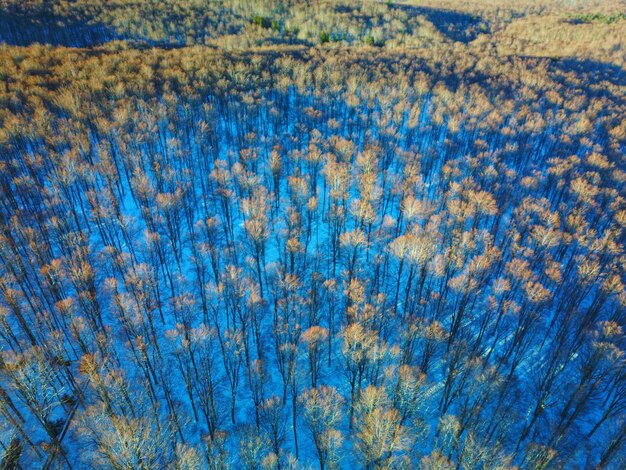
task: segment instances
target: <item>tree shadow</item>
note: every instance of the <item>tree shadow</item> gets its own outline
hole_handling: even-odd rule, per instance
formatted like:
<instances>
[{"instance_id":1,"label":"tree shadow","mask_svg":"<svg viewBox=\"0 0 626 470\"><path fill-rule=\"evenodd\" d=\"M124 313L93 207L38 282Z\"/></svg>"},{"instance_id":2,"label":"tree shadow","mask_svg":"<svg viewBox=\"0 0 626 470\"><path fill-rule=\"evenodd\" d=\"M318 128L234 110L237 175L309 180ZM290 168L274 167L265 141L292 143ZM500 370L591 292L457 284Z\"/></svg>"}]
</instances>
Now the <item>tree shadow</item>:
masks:
<instances>
[{"instance_id":1,"label":"tree shadow","mask_svg":"<svg viewBox=\"0 0 626 470\"><path fill-rule=\"evenodd\" d=\"M616 87L626 87L626 70L622 67L615 64L591 59L584 59L572 57L558 58L551 58L536 56L522 56L517 57L533 63L547 62L547 71L551 78L566 88L577 88L584 90L584 94L589 97L606 97L617 104L626 105L626 93L615 93L605 85L612 85Z\"/></svg>"},{"instance_id":2,"label":"tree shadow","mask_svg":"<svg viewBox=\"0 0 626 470\"><path fill-rule=\"evenodd\" d=\"M35 43L48 44L55 46L80 47L87 47L105 43L117 38L115 32L111 29L99 24L88 18L81 19L68 17L62 17L54 14L46 8L30 9L13 6L12 8L0 7L0 41L10 45L27 46Z\"/></svg>"},{"instance_id":3,"label":"tree shadow","mask_svg":"<svg viewBox=\"0 0 626 470\"><path fill-rule=\"evenodd\" d=\"M552 61L553 66L564 72L572 72L587 83L597 85L605 81L617 86L626 86L626 70L615 64L588 59L564 58Z\"/></svg>"},{"instance_id":4,"label":"tree shadow","mask_svg":"<svg viewBox=\"0 0 626 470\"><path fill-rule=\"evenodd\" d=\"M476 15L451 10L405 5L392 5L392 8L402 10L411 15L423 15L429 21L443 34L451 40L466 43L470 42L476 38L479 34L485 33L489 33L489 26L482 18Z\"/></svg>"}]
</instances>

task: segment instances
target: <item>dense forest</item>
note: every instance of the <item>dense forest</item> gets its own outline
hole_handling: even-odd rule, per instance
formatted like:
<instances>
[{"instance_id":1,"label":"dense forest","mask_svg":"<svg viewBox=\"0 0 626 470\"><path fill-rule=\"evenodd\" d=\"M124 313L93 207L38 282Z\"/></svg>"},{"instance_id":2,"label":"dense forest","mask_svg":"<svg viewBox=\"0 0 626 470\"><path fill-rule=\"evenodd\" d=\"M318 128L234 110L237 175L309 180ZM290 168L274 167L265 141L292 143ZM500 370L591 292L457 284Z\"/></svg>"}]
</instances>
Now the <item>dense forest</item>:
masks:
<instances>
[{"instance_id":1,"label":"dense forest","mask_svg":"<svg viewBox=\"0 0 626 470\"><path fill-rule=\"evenodd\" d=\"M480 0L335 1L299 0L0 0L0 469L367 469L617 469L626 467L626 1Z\"/></svg>"}]
</instances>

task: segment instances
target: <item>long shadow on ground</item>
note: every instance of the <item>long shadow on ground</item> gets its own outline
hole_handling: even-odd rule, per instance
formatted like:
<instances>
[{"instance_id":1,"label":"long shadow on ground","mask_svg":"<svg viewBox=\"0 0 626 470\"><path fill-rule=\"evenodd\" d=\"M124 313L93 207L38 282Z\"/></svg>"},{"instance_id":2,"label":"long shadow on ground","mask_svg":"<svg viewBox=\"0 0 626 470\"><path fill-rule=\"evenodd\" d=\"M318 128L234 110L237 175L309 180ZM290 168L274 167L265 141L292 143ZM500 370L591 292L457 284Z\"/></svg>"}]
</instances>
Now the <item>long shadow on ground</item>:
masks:
<instances>
[{"instance_id":1,"label":"long shadow on ground","mask_svg":"<svg viewBox=\"0 0 626 470\"><path fill-rule=\"evenodd\" d=\"M394 5L391 7L402 10L411 15L423 15L429 21L443 34L452 40L467 43L476 38L479 34L488 32L488 26L484 20L478 16L466 13L449 10L426 7L421 7L406 5Z\"/></svg>"}]
</instances>

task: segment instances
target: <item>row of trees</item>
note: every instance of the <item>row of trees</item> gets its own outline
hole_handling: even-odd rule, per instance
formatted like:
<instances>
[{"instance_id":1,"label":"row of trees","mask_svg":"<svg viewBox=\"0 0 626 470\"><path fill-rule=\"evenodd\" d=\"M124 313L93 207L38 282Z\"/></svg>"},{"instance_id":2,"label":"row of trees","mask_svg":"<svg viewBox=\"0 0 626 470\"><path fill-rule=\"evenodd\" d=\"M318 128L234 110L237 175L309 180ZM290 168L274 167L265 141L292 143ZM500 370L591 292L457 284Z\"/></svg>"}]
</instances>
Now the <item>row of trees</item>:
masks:
<instances>
[{"instance_id":1,"label":"row of trees","mask_svg":"<svg viewBox=\"0 0 626 470\"><path fill-rule=\"evenodd\" d=\"M591 85L542 61L503 61L453 55L438 62L425 55L377 52L367 59L360 54L301 52L227 56L202 49L82 52L38 47L4 48L0 92L0 249L1 439L5 461L74 467L78 463L116 468L282 468L362 466L369 469L406 468L608 466L623 462L625 388L623 327L625 322L624 257L625 230L623 89L606 83Z\"/></svg>"},{"instance_id":2,"label":"row of trees","mask_svg":"<svg viewBox=\"0 0 626 470\"><path fill-rule=\"evenodd\" d=\"M317 2L286 0L274 1L226 0L207 2L195 0L176 1L164 0L146 2L121 0L111 2L90 0L45 2L5 0L0 6L2 14L0 40L17 45L27 45L36 42L77 47L87 47L117 40L154 46L178 46L198 44L238 49L258 45L291 44L315 45L325 42L360 45L402 45L412 47L442 42L444 38L424 15L424 11L381 2ZM469 28L476 29L476 25L470 24Z\"/></svg>"},{"instance_id":3,"label":"row of trees","mask_svg":"<svg viewBox=\"0 0 626 470\"><path fill-rule=\"evenodd\" d=\"M438 49L452 43L474 43L467 49L483 51L493 48L502 54L559 58L565 56L599 60L623 65L623 4L617 0L562 3L554 0L528 1L506 1L478 0L462 5L450 1L392 2L368 1L364 2L284 0L279 1L217 0L206 2L195 0L117 0L113 2L100 0L3 0L0 4L0 40L17 45L28 45L35 42L76 47L89 47L123 40L136 45L170 47L201 45L232 49L293 44L311 46L327 43L335 47L427 48Z\"/></svg>"},{"instance_id":4,"label":"row of trees","mask_svg":"<svg viewBox=\"0 0 626 470\"><path fill-rule=\"evenodd\" d=\"M439 49L454 41L471 44L468 49L482 51L492 47L501 54L558 58L565 57L590 59L623 65L623 5L618 1L575 2L566 5L556 0L495 2L488 0L461 2L423 0L416 5L403 2L338 2L291 0L271 1L227 0L204 2L197 0L174 1L170 0L144 1L117 0L113 2L89 0L43 2L39 0L4 0L0 5L0 41L26 46L35 42L76 47L89 47L110 42L125 41L135 45L171 47L199 44L228 49L295 44L309 46L330 43L335 47L375 46L389 48L422 48Z\"/></svg>"}]
</instances>

